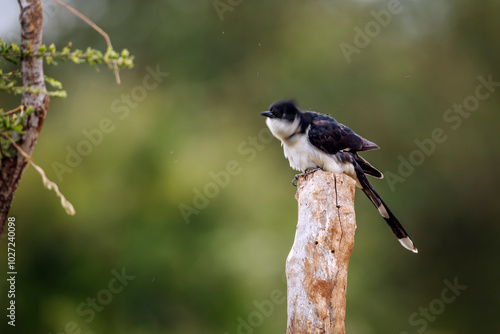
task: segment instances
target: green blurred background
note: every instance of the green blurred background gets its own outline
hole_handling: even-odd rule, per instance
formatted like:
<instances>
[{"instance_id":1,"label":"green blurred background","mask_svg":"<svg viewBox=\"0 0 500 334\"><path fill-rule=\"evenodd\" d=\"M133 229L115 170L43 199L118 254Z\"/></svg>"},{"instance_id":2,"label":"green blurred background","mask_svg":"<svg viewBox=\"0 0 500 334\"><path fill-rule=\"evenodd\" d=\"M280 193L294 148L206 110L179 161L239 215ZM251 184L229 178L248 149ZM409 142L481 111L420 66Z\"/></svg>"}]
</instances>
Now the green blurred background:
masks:
<instances>
[{"instance_id":1,"label":"green blurred background","mask_svg":"<svg viewBox=\"0 0 500 334\"><path fill-rule=\"evenodd\" d=\"M111 72L68 63L45 67L47 74L63 82L69 98L53 100L33 157L77 209L74 218L66 215L54 193L44 189L38 173L27 167L11 211L17 222L17 327L11 328L2 314L0 333L185 333L284 333L286 329L284 263L293 242L296 222L295 188L289 183L294 175L277 140L271 141L260 113L277 99L296 98L301 108L329 114L383 148L363 155L386 174L386 179L372 182L409 232L421 252L415 256L401 247L367 198L358 190L356 209L358 229L348 277L346 329L349 334L396 333L498 333L499 288L498 213L498 132L500 88L493 86L489 95L466 117L449 110L454 104L471 103L481 76L500 82L499 1L442 0L402 1L383 27L372 16L395 5L395 1L273 1L105 0L68 2L91 18L109 34L116 49L128 48L135 57L135 69L121 72L122 84L117 86ZM45 0L45 43L105 49L103 37L63 9ZM57 175L54 162L66 165L68 150L84 150L85 130L95 134L104 118L113 125L71 171ZM11 42L19 38L17 1L2 0L1 38ZM347 59L341 50L341 42L355 46L356 29L368 27L373 37ZM421 154L415 140L428 142L436 128L442 129L446 138L429 155ZM213 197L196 203L200 209L185 220L179 206L193 206L193 199L207 187ZM114 270L134 276L118 293L108 293ZM226 170L228 163L239 166L223 187L213 187L212 175ZM397 175L402 159L418 164L401 181L391 184L387 175ZM153 90L143 88L148 69L167 73ZM468 287L447 304L441 298L453 296L445 281ZM0 310L7 308L7 286L5 279L0 280ZM0 277L6 276L6 239L1 242ZM1 95L2 106L9 108L20 103L17 97ZM267 310L259 310L259 305L279 294L283 296ZM87 298L97 298L98 310L91 318Z\"/></svg>"}]
</instances>

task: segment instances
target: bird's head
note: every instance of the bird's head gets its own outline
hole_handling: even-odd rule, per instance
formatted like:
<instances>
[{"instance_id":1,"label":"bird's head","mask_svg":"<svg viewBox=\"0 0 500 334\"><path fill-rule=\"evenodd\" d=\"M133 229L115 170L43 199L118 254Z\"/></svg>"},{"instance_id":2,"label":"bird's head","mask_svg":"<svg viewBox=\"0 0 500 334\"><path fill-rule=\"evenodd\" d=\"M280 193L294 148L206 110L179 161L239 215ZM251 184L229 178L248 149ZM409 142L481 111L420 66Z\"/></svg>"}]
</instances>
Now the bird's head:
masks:
<instances>
[{"instance_id":1,"label":"bird's head","mask_svg":"<svg viewBox=\"0 0 500 334\"><path fill-rule=\"evenodd\" d=\"M297 132L300 126L300 116L301 112L292 101L277 101L270 106L268 111L263 112L260 114L267 117L266 123L274 136L281 140L285 140Z\"/></svg>"},{"instance_id":2,"label":"bird's head","mask_svg":"<svg viewBox=\"0 0 500 334\"><path fill-rule=\"evenodd\" d=\"M295 118L300 114L300 110L296 107L293 101L277 101L270 106L268 111L262 112L261 115L265 116L271 119L281 119L290 122L294 122Z\"/></svg>"}]
</instances>

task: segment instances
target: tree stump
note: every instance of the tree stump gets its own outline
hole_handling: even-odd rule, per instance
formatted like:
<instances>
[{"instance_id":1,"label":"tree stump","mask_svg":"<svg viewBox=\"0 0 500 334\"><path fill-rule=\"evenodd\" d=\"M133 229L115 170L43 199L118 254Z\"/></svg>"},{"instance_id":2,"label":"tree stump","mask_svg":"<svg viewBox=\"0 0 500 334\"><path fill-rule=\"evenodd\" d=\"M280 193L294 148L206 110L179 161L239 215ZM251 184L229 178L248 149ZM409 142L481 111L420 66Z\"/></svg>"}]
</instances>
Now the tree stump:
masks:
<instances>
[{"instance_id":1,"label":"tree stump","mask_svg":"<svg viewBox=\"0 0 500 334\"><path fill-rule=\"evenodd\" d=\"M288 298L287 309L288 315L287 334L323 333L328 334L345 334L346 291L348 263L354 244L354 236L356 227L354 205L355 181L345 174L336 174L329 172L317 171L308 176L299 178L296 196L298 203L298 221L294 243L286 261L287 290Z\"/></svg>"}]
</instances>

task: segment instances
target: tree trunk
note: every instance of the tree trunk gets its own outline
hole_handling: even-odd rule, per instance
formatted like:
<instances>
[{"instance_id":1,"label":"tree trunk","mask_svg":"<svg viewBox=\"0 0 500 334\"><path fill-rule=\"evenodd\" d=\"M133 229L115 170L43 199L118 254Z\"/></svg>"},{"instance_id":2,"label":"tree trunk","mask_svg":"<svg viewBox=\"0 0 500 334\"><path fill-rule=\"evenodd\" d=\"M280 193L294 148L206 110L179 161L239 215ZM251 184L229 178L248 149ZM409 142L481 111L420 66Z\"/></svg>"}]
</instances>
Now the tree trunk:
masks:
<instances>
[{"instance_id":1,"label":"tree trunk","mask_svg":"<svg viewBox=\"0 0 500 334\"><path fill-rule=\"evenodd\" d=\"M9 158L2 158L0 170L0 237L17 188L27 164L26 160L16 149L16 153ZM18 144L27 154L31 156L48 109L49 103L49 97L44 94L33 94L24 92L22 98L21 104L26 108L32 106L35 112L28 116L24 128L25 134L18 136ZM21 12L20 16L21 30L21 50L25 52L29 50L37 50L42 43L42 7L41 0L18 0ZM43 59L38 59L34 57L26 56L21 61L22 82L24 87L44 91L46 90L44 79L43 66Z\"/></svg>"},{"instance_id":2,"label":"tree trunk","mask_svg":"<svg viewBox=\"0 0 500 334\"><path fill-rule=\"evenodd\" d=\"M287 309L288 313L287 334L305 334L314 333L337 334L345 333L346 288L347 280L348 262L353 248L356 225L355 221L354 202L355 180L344 174L336 174L328 172L318 171L305 178L300 176L296 197L298 204L298 222L294 243L286 262L286 269L288 300Z\"/></svg>"}]
</instances>

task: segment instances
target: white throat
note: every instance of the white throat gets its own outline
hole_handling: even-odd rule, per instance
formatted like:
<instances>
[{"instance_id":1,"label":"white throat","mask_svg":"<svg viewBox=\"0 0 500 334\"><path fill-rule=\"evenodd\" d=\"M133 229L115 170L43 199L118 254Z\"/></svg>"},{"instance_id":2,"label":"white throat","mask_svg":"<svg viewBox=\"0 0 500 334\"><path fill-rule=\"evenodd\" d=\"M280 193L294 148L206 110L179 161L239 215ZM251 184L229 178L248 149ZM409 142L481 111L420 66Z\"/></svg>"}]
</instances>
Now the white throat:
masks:
<instances>
[{"instance_id":1,"label":"white throat","mask_svg":"<svg viewBox=\"0 0 500 334\"><path fill-rule=\"evenodd\" d=\"M283 142L285 142L293 135L300 131L300 120L297 116L294 121L290 122L286 120L275 118L267 118L266 123L272 133L275 137Z\"/></svg>"}]
</instances>

